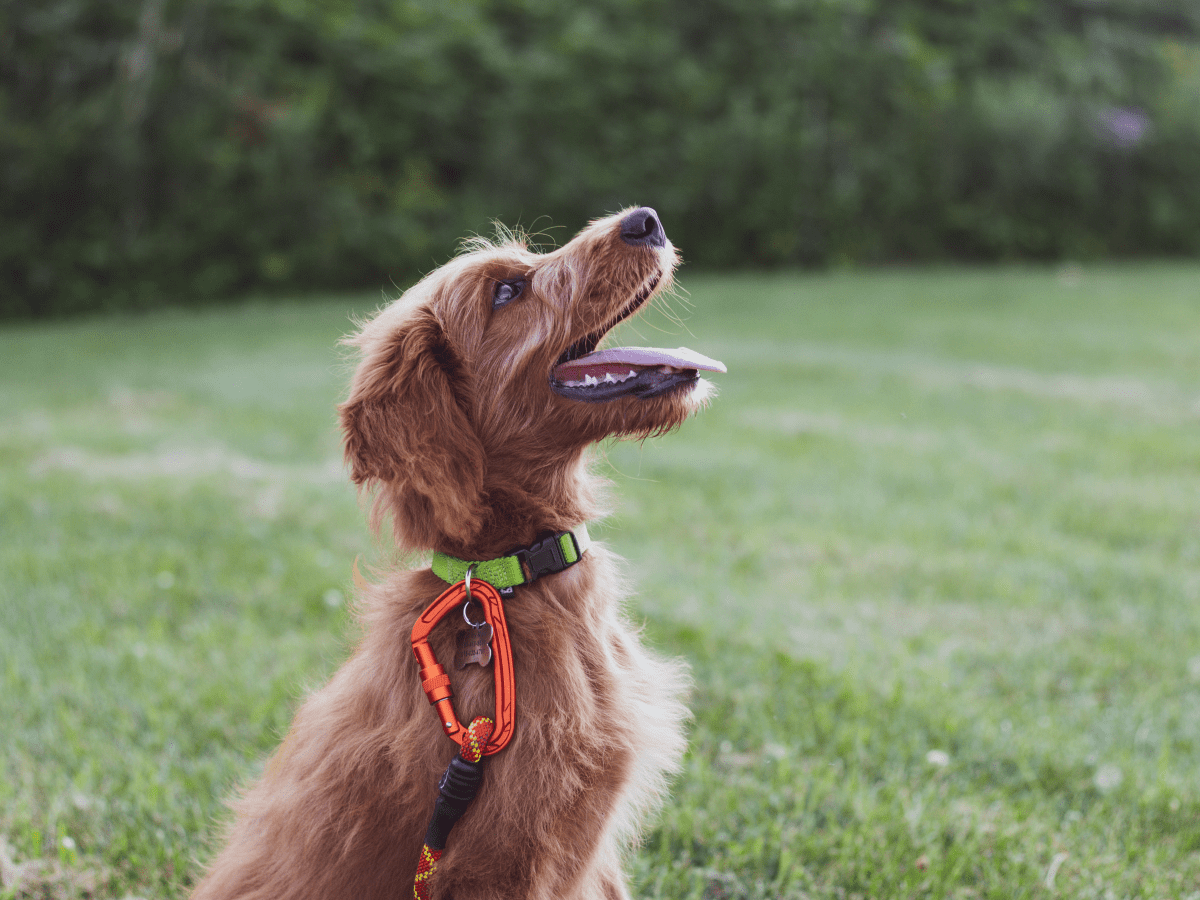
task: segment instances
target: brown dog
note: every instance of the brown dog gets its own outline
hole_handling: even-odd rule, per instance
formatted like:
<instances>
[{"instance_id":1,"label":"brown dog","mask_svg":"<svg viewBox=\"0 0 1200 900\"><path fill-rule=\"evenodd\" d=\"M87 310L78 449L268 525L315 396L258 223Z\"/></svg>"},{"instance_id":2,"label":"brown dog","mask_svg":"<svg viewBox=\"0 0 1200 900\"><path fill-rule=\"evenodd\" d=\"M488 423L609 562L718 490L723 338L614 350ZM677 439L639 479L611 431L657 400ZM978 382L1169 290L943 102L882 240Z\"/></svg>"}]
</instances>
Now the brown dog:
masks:
<instances>
[{"instance_id":1,"label":"brown dog","mask_svg":"<svg viewBox=\"0 0 1200 900\"><path fill-rule=\"evenodd\" d=\"M691 351L594 350L606 333L670 283L678 259L652 209L640 208L596 221L558 251L538 255L514 240L497 246L482 242L424 279L376 316L350 342L362 352L348 399L339 409L353 481L376 492L374 523L390 515L398 543L404 550L436 550L467 561L489 561L578 527L602 513L602 480L589 471L588 447L609 435L641 437L671 430L703 405L711 390L696 370L721 367ZM429 889L433 898L626 898L620 856L684 752L683 670L646 652L621 610L625 589L614 555L594 544L575 563L515 588L504 602L515 670L516 716L512 743L486 760L479 796L456 826ZM352 658L297 713L290 732L259 781L237 802L225 846L194 893L196 900L219 898L390 900L409 895L441 773L457 750L427 702L409 640L417 616L449 585L428 569L395 572L361 597L362 640ZM456 615L435 628L430 643L450 674L460 721L493 713L492 672L478 665L452 667L456 633L469 627ZM539 564L527 552L524 576Z\"/></svg>"}]
</instances>

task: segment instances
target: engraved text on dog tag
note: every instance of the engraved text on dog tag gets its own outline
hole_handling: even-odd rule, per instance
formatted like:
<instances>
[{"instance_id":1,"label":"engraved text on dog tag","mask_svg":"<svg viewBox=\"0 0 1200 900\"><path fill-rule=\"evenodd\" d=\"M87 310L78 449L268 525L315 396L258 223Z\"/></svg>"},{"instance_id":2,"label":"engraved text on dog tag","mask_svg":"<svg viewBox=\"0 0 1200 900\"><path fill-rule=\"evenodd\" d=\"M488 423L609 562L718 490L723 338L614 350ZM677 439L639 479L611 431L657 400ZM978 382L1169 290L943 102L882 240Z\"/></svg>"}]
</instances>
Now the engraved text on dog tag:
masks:
<instances>
[{"instance_id":1,"label":"engraved text on dog tag","mask_svg":"<svg viewBox=\"0 0 1200 900\"><path fill-rule=\"evenodd\" d=\"M493 627L485 621L457 634L456 639L455 668L460 670L473 663L486 666L492 661L492 650L490 645L493 635Z\"/></svg>"}]
</instances>

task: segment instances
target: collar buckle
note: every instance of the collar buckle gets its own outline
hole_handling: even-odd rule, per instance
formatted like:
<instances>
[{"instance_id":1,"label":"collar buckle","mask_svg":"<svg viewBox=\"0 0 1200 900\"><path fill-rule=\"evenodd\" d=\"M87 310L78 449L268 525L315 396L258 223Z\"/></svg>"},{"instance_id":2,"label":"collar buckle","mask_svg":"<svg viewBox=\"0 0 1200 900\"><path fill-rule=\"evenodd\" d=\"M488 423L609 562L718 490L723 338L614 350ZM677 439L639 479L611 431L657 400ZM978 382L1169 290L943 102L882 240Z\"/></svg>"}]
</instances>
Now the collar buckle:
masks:
<instances>
[{"instance_id":1,"label":"collar buckle","mask_svg":"<svg viewBox=\"0 0 1200 900\"><path fill-rule=\"evenodd\" d=\"M514 552L528 581L533 581L542 576L563 571L571 564L566 558L560 543L560 535L552 535L526 548L522 548ZM576 546L575 559L579 560L580 554L575 537L571 532L565 532Z\"/></svg>"}]
</instances>

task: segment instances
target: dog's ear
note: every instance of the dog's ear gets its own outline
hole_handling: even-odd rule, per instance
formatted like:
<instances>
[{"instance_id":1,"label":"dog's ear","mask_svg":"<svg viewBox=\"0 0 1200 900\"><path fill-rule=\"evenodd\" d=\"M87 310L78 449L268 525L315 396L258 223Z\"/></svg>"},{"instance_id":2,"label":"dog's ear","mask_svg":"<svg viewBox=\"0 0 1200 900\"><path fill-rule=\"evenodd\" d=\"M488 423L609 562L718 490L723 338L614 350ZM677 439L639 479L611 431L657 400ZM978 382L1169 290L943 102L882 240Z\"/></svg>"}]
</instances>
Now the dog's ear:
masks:
<instances>
[{"instance_id":1,"label":"dog's ear","mask_svg":"<svg viewBox=\"0 0 1200 900\"><path fill-rule=\"evenodd\" d=\"M467 375L440 322L430 310L421 308L396 327L381 334L370 325L352 343L359 345L364 354L354 376L349 397L338 409L353 482L365 488L378 488L372 523L377 527L390 511L398 540L409 548L426 549L467 542L479 524L485 457L465 409Z\"/></svg>"}]
</instances>

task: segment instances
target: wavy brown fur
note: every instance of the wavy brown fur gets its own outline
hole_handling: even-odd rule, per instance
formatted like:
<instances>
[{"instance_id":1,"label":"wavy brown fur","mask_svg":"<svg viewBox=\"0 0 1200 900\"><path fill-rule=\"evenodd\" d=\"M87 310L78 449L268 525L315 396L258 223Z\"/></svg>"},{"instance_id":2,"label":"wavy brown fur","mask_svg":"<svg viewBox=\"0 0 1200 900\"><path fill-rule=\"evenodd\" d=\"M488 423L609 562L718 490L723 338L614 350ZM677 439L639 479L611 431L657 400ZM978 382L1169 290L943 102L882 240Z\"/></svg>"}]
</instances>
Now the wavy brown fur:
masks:
<instances>
[{"instance_id":1,"label":"wavy brown fur","mask_svg":"<svg viewBox=\"0 0 1200 900\"><path fill-rule=\"evenodd\" d=\"M620 214L594 222L567 245L549 254L535 254L517 242L477 247L432 273L366 324L350 342L362 353L347 401L339 408L353 481L375 492L374 522L390 516L398 545L407 550L438 549L468 559L486 559L598 516L603 482L587 469L588 447L608 435L643 436L674 428L705 402L707 383L644 401L630 397L598 404L566 400L549 389L549 372L566 346L607 325L657 272L667 284L677 259L673 248L633 247L619 239ZM579 564L519 589L505 605L513 646L517 700L516 732L508 748L488 759L478 799L456 826L432 883L433 898L624 898L621 853L684 751L682 695L686 679L680 667L648 654L620 610L625 591L614 555L595 544ZM260 778L236 804L223 848L192 896L197 900L224 898L367 900L408 897L438 778L457 748L443 733L422 691L408 640L416 617L446 586L427 569L395 572L359 598L364 636L350 660L296 714L290 732ZM449 667L459 621L448 619L433 632L431 643L451 675L460 721L492 712L492 675L474 665L461 673ZM494 281L519 277L530 281L524 295L493 311Z\"/></svg>"}]
</instances>

